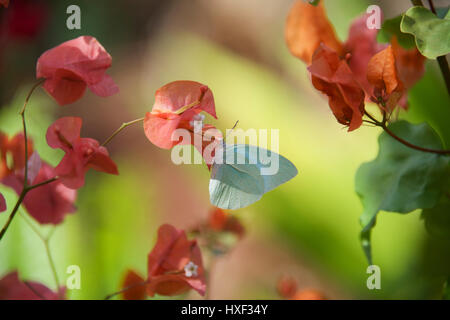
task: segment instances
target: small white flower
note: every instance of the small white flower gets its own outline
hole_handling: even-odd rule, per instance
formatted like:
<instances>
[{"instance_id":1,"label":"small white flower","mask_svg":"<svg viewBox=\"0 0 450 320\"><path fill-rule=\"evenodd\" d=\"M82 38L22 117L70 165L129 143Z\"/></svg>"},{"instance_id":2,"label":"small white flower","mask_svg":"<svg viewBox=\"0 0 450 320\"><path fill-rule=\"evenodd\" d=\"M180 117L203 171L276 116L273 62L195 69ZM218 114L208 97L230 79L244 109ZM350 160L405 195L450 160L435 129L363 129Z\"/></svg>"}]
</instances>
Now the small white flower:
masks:
<instances>
[{"instance_id":1,"label":"small white flower","mask_svg":"<svg viewBox=\"0 0 450 320\"><path fill-rule=\"evenodd\" d=\"M191 261L187 263L184 268L186 278L187 277L194 277L198 275L197 269L198 271L198 266L194 263Z\"/></svg>"}]
</instances>

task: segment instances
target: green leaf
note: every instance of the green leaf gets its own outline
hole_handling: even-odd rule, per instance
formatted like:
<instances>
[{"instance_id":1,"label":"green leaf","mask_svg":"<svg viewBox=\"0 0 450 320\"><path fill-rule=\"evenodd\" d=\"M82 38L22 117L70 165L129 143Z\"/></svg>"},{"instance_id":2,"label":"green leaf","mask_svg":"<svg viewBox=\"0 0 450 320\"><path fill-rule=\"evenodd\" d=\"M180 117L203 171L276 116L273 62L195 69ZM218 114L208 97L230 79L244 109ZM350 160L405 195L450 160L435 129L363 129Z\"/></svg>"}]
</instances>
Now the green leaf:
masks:
<instances>
[{"instance_id":1,"label":"green leaf","mask_svg":"<svg viewBox=\"0 0 450 320\"><path fill-rule=\"evenodd\" d=\"M356 174L355 183L355 190L362 202L364 210L359 220L362 226L361 242L367 258L371 265L371 254L370 233L375 224L377 215L380 210L401 213L407 213L420 208L432 208L437 204L442 194L448 178L450 157L416 150L406 146L391 137L384 131L379 138L379 152L377 157L372 161L361 165ZM398 136L413 144L423 147L435 149L442 149L442 144L439 137L427 123L414 125L405 121L399 121L390 125L389 129Z\"/></svg>"},{"instance_id":2,"label":"green leaf","mask_svg":"<svg viewBox=\"0 0 450 320\"><path fill-rule=\"evenodd\" d=\"M437 238L444 239L450 239L450 200L447 195L443 197L446 199L433 208L423 210L421 217L424 220L427 231L433 236Z\"/></svg>"},{"instance_id":3,"label":"green leaf","mask_svg":"<svg viewBox=\"0 0 450 320\"><path fill-rule=\"evenodd\" d=\"M430 59L435 59L439 56L443 56L450 52L450 15L448 12L443 19L440 19L430 11L423 7L411 7L404 15L401 22L400 30L405 33L409 33L415 36L416 45L419 51L426 57Z\"/></svg>"},{"instance_id":4,"label":"green leaf","mask_svg":"<svg viewBox=\"0 0 450 320\"><path fill-rule=\"evenodd\" d=\"M385 20L382 25L382 27L379 31L377 35L377 41L381 43L390 43L393 36L396 36L398 42L403 48L407 49L411 49L415 47L415 43L414 36L410 34L401 32L400 25L402 20L402 16L400 15L394 18Z\"/></svg>"}]
</instances>

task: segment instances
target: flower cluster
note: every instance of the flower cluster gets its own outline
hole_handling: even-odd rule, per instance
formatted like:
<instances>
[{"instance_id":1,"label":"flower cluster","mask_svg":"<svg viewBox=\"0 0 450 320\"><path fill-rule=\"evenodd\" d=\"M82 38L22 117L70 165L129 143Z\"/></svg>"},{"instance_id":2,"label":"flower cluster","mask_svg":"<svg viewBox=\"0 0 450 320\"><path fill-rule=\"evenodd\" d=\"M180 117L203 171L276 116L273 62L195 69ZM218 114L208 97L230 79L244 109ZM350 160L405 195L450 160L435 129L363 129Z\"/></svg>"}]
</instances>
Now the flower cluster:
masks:
<instances>
[{"instance_id":1,"label":"flower cluster","mask_svg":"<svg viewBox=\"0 0 450 320\"><path fill-rule=\"evenodd\" d=\"M343 43L338 39L331 24L328 19L322 2L316 7L299 0L293 6L288 17L286 25L286 41L292 54L308 64L312 83L315 88L328 96L329 105L338 122L347 126L349 131L355 130L362 125L365 112L365 102L370 101L376 102L386 112L392 112L396 106L407 108L407 92L422 76L424 72L424 58L416 48L406 50L399 45L395 35L392 39L390 45L381 44L376 41L378 29L370 29L366 27L367 14L355 20L350 27L348 39Z\"/></svg>"},{"instance_id":2,"label":"flower cluster","mask_svg":"<svg viewBox=\"0 0 450 320\"><path fill-rule=\"evenodd\" d=\"M205 161L208 165L212 164L212 159L203 152L210 144L217 144L222 138L214 126L203 123L204 115L200 112L205 112L217 119L212 91L208 87L200 83L193 81L176 81L167 84L156 91L155 98L155 102L151 111L146 113L144 121L144 130L147 137L152 143L161 148L166 149L170 149L175 146L186 142L181 139L177 140L174 134L177 129L185 129L190 133L191 137L189 140L203 156ZM202 145L193 144L195 140L194 135L205 136L209 136L209 139L202 139ZM197 122L200 124L200 128L195 127Z\"/></svg>"},{"instance_id":3,"label":"flower cluster","mask_svg":"<svg viewBox=\"0 0 450 320\"><path fill-rule=\"evenodd\" d=\"M167 296L179 295L193 289L203 296L206 290L205 275L200 249L196 240L189 240L186 235L185 231L177 229L171 225L165 224L159 227L157 242L148 257L148 263L147 267L148 273L146 280L133 270L129 270L126 275L122 284L123 289L129 289L124 291L123 298L129 300L145 299L147 295L151 297L157 294Z\"/></svg>"}]
</instances>

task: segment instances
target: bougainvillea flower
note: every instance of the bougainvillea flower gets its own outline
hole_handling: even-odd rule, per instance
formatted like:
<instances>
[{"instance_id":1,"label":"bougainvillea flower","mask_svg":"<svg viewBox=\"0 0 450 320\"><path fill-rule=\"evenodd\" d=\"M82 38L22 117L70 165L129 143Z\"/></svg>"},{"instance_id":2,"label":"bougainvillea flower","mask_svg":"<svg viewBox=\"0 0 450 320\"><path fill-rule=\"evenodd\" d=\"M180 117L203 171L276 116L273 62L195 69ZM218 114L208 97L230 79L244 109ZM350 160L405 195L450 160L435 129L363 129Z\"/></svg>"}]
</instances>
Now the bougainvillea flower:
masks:
<instances>
[{"instance_id":1,"label":"bougainvillea flower","mask_svg":"<svg viewBox=\"0 0 450 320\"><path fill-rule=\"evenodd\" d=\"M292 300L326 300L326 298L320 291L313 289L304 289L295 293L291 299Z\"/></svg>"},{"instance_id":2,"label":"bougainvillea flower","mask_svg":"<svg viewBox=\"0 0 450 320\"><path fill-rule=\"evenodd\" d=\"M144 121L144 129L147 137L152 143L161 148L169 149L178 144L180 141L172 141L172 135L176 129L181 128L186 129L192 132L194 128L192 121L200 112L204 111L216 118L214 99L211 90L206 86L200 83L192 81L176 81L165 85L156 91L155 102L151 112L147 112Z\"/></svg>"},{"instance_id":3,"label":"bougainvillea flower","mask_svg":"<svg viewBox=\"0 0 450 320\"><path fill-rule=\"evenodd\" d=\"M6 201L3 195L0 192L0 213L4 211L6 211L7 208Z\"/></svg>"},{"instance_id":4,"label":"bougainvillea flower","mask_svg":"<svg viewBox=\"0 0 450 320\"><path fill-rule=\"evenodd\" d=\"M196 240L188 240L185 231L177 229L171 225L165 224L159 228L157 242L148 257L148 279L147 292L150 297L155 294L170 296L182 294L190 289L196 290L199 294L204 295L206 287L203 264L200 249Z\"/></svg>"},{"instance_id":5,"label":"bougainvillea flower","mask_svg":"<svg viewBox=\"0 0 450 320\"><path fill-rule=\"evenodd\" d=\"M124 279L122 283L122 289L125 291L121 294L124 300L145 300L147 295L146 290L145 280L136 272L132 270L128 270Z\"/></svg>"},{"instance_id":6,"label":"bougainvillea flower","mask_svg":"<svg viewBox=\"0 0 450 320\"><path fill-rule=\"evenodd\" d=\"M329 105L332 111L339 123L349 126L348 132L354 130L360 127L362 123L362 119L364 112L364 101L365 97L364 92L360 86L355 80L353 74L345 60L341 60L335 51L321 44L314 54L311 65L308 68L312 76L312 82L315 88L327 95L329 99Z\"/></svg>"},{"instance_id":7,"label":"bougainvillea flower","mask_svg":"<svg viewBox=\"0 0 450 320\"><path fill-rule=\"evenodd\" d=\"M369 61L375 54L384 49L388 45L377 42L378 29L371 29L367 28L366 24L369 14L365 14L354 20L350 27L347 41L344 44L344 51L347 55L347 62L355 78L370 97L372 88L367 79L367 66Z\"/></svg>"},{"instance_id":8,"label":"bougainvillea flower","mask_svg":"<svg viewBox=\"0 0 450 320\"><path fill-rule=\"evenodd\" d=\"M41 284L36 282L26 281L21 281L18 276L18 273L15 271L8 274L0 279L0 300L60 300L65 299L65 288L60 288L59 292L54 292L47 287Z\"/></svg>"},{"instance_id":9,"label":"bougainvillea flower","mask_svg":"<svg viewBox=\"0 0 450 320\"><path fill-rule=\"evenodd\" d=\"M376 99L380 100L382 104L389 110L393 110L399 100L404 93L404 86L398 75L394 53L391 44L387 48L374 55L369 62L367 69L367 78L370 84L374 86L373 93Z\"/></svg>"},{"instance_id":10,"label":"bougainvillea flower","mask_svg":"<svg viewBox=\"0 0 450 320\"><path fill-rule=\"evenodd\" d=\"M73 103L82 97L87 86L95 94L102 97L106 97L117 93L119 89L110 76L105 73L112 63L112 58L99 42L95 38L88 36L82 36L64 43L43 53L38 60L36 70L37 78L45 78L44 89L61 105Z\"/></svg>"},{"instance_id":11,"label":"bougainvillea flower","mask_svg":"<svg viewBox=\"0 0 450 320\"><path fill-rule=\"evenodd\" d=\"M9 4L9 0L0 0L0 5L5 6L3 7L8 8Z\"/></svg>"},{"instance_id":12,"label":"bougainvillea flower","mask_svg":"<svg viewBox=\"0 0 450 320\"><path fill-rule=\"evenodd\" d=\"M67 214L76 212L74 204L77 194L76 190L70 189L63 185L59 180L43 185L28 192L23 201L23 204L28 213L37 221L41 224L58 224L62 222ZM37 175L32 184L37 184L48 180L54 177L54 168L47 163L43 162ZM20 174L12 174L6 177L2 181L3 184L8 186L15 190L19 195L23 187L23 173Z\"/></svg>"},{"instance_id":13,"label":"bougainvillea flower","mask_svg":"<svg viewBox=\"0 0 450 320\"><path fill-rule=\"evenodd\" d=\"M245 229L237 218L231 214L219 208L213 208L210 213L209 218L209 226L212 230L220 232L230 232L237 235L237 236L241 237L245 234Z\"/></svg>"},{"instance_id":14,"label":"bougainvillea flower","mask_svg":"<svg viewBox=\"0 0 450 320\"><path fill-rule=\"evenodd\" d=\"M64 117L57 120L48 128L46 136L48 145L53 148L59 148L66 152L64 157L55 169L55 173L63 184L69 188L78 189L84 185L85 173L91 168L103 172L113 174L118 174L117 166L109 156L107 149L99 144L99 142L90 138L81 138L80 134L82 123L82 119L77 117Z\"/></svg>"},{"instance_id":15,"label":"bougainvillea flower","mask_svg":"<svg viewBox=\"0 0 450 320\"><path fill-rule=\"evenodd\" d=\"M297 282L294 278L285 276L282 276L278 281L277 286L277 290L280 296L285 299L290 299L296 294L297 290Z\"/></svg>"},{"instance_id":16,"label":"bougainvillea flower","mask_svg":"<svg viewBox=\"0 0 450 320\"><path fill-rule=\"evenodd\" d=\"M25 167L25 149L24 138L23 133L19 133L14 136L10 138L4 133L0 132L0 179L12 173L19 171ZM28 157L32 156L33 150L33 145L32 140L28 137ZM9 163L7 160L8 158L12 160Z\"/></svg>"},{"instance_id":17,"label":"bougainvillea flower","mask_svg":"<svg viewBox=\"0 0 450 320\"><path fill-rule=\"evenodd\" d=\"M310 64L312 59L313 54L321 42L327 46L335 50L339 55L342 54L342 44L338 39L332 26L327 17L322 3L316 6L311 5L301 0L298 0L291 9L288 16L285 29L285 36L288 47L292 54L308 64Z\"/></svg>"}]
</instances>

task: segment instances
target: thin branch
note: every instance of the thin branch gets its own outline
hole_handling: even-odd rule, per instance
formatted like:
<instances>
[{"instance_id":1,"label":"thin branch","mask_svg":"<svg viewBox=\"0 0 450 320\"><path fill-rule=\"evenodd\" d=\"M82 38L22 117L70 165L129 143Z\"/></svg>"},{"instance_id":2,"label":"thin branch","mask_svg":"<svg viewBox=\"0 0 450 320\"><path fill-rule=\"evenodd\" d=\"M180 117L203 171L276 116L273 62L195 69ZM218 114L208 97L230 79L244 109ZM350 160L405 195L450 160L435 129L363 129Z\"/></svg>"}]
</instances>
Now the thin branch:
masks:
<instances>
[{"instance_id":1,"label":"thin branch","mask_svg":"<svg viewBox=\"0 0 450 320\"><path fill-rule=\"evenodd\" d=\"M392 137L404 145L416 150L424 152L439 154L444 155L450 155L450 150L439 150L426 148L418 146L415 145L401 138L396 135L384 124L383 124L381 125L380 125L386 133L387 133Z\"/></svg>"},{"instance_id":2,"label":"thin branch","mask_svg":"<svg viewBox=\"0 0 450 320\"><path fill-rule=\"evenodd\" d=\"M386 111L383 111L383 120L379 121L369 113L365 110L365 115L369 117L373 122L376 126L383 128L384 131L399 142L413 149L424 152L433 153L444 155L448 155L450 154L450 150L439 150L426 148L415 145L399 137L388 128L387 123L387 115ZM363 121L368 122L367 120L363 120Z\"/></svg>"},{"instance_id":3,"label":"thin branch","mask_svg":"<svg viewBox=\"0 0 450 320\"><path fill-rule=\"evenodd\" d=\"M59 177L55 177L50 179L49 179L39 183L27 187L28 191L30 191L36 188L53 182L57 180L58 178Z\"/></svg>"},{"instance_id":4,"label":"thin branch","mask_svg":"<svg viewBox=\"0 0 450 320\"><path fill-rule=\"evenodd\" d=\"M55 229L52 230L46 237L42 235L42 234L38 229L25 215L21 215L21 216L27 224L43 242L48 260L56 286L58 293L59 291L60 285L59 278L57 274L56 267L49 246L49 242L52 236Z\"/></svg>"},{"instance_id":5,"label":"thin branch","mask_svg":"<svg viewBox=\"0 0 450 320\"><path fill-rule=\"evenodd\" d=\"M134 284L131 285L126 287L121 290L108 295L103 299L105 300L109 300L115 296L123 293L127 291L137 287L146 285L148 284L148 280L146 280L146 281Z\"/></svg>"},{"instance_id":6,"label":"thin branch","mask_svg":"<svg viewBox=\"0 0 450 320\"><path fill-rule=\"evenodd\" d=\"M123 123L113 134L102 143L102 146L106 146L114 137L124 129L127 127L136 123L142 122L145 118L140 118L138 119Z\"/></svg>"},{"instance_id":7,"label":"thin branch","mask_svg":"<svg viewBox=\"0 0 450 320\"><path fill-rule=\"evenodd\" d=\"M9 227L17 212L27 193L30 189L28 187L28 141L26 123L25 113L26 107L35 89L39 87L46 79L42 79L35 83L27 95L23 106L20 112L20 115L22 119L24 142L25 160L24 177L23 188L15 205L6 223L0 232L0 241L1 241Z\"/></svg>"}]
</instances>

